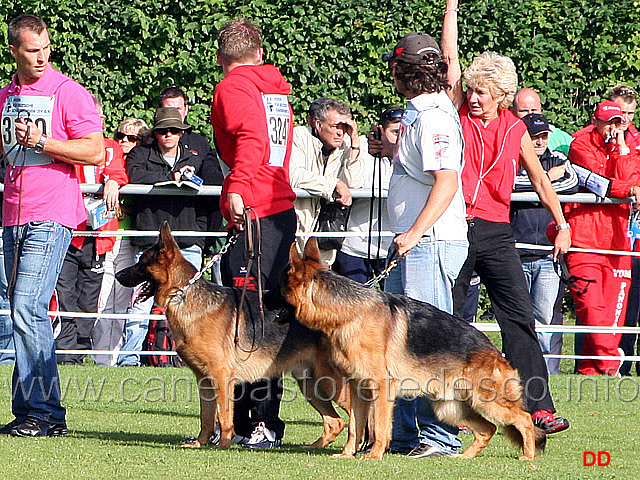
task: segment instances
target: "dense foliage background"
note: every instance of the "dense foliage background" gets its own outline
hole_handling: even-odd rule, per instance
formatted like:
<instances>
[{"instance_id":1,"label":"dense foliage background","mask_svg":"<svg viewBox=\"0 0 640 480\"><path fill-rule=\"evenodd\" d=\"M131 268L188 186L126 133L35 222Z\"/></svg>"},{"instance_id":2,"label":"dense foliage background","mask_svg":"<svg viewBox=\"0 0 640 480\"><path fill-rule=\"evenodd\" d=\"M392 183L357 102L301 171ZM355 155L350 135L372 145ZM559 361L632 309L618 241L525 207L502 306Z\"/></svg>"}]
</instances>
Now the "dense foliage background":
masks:
<instances>
[{"instance_id":1,"label":"dense foliage background","mask_svg":"<svg viewBox=\"0 0 640 480\"><path fill-rule=\"evenodd\" d=\"M208 117L213 88L223 75L216 63L215 35L227 19L244 14L260 26L265 38L266 60L278 66L293 86L291 101L300 123L311 100L321 96L335 96L350 103L362 129L386 106L399 103L382 56L408 31L426 31L439 38L445 2L369 0L255 0L183 0L174 2L154 0L12 0L0 4L0 37L6 43L7 22L23 12L38 15L48 23L54 48L52 64L102 97L107 115L106 130L110 133L125 116L138 116L150 121L159 90L174 84L188 92L192 106L188 121L211 139ZM460 49L464 67L478 53L489 49L512 57L518 68L521 85L538 89L543 100L543 107L552 122L571 133L588 122L593 106L619 81L640 86L640 2L631 0L608 1L602 0L466 0L460 6ZM0 83L9 83L15 65L5 46L0 53Z\"/></svg>"}]
</instances>

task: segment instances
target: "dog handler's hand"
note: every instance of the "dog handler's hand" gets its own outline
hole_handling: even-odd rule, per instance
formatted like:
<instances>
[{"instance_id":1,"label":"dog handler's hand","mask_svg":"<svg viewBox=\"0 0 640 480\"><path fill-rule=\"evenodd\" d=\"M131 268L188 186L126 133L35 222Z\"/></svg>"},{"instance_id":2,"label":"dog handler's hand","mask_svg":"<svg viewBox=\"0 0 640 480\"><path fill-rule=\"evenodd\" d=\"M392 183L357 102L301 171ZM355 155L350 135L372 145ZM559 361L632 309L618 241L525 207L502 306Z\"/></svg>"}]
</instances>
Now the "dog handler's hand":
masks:
<instances>
[{"instance_id":1,"label":"dog handler's hand","mask_svg":"<svg viewBox=\"0 0 640 480\"><path fill-rule=\"evenodd\" d=\"M397 252L400 257L405 256L408 252L418 244L422 236L417 235L411 230L407 231L407 232L397 235L393 240Z\"/></svg>"},{"instance_id":2,"label":"dog handler's hand","mask_svg":"<svg viewBox=\"0 0 640 480\"><path fill-rule=\"evenodd\" d=\"M236 193L231 193L231 192L227 194L228 203L229 203L230 218L232 225L238 228L238 230L244 230L244 204L242 196Z\"/></svg>"},{"instance_id":3,"label":"dog handler's hand","mask_svg":"<svg viewBox=\"0 0 640 480\"><path fill-rule=\"evenodd\" d=\"M571 245L571 229L559 230L554 241L553 259L557 260L559 254L563 254L567 253Z\"/></svg>"}]
</instances>

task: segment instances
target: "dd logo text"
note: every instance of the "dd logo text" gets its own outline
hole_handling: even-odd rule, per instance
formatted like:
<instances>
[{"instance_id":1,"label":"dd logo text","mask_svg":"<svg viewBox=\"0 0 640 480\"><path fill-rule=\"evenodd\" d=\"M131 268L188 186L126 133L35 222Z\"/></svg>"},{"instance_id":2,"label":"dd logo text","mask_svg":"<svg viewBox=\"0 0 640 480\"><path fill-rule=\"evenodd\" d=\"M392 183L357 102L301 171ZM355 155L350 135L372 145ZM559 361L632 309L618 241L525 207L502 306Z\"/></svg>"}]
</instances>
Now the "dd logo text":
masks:
<instances>
[{"instance_id":1,"label":"dd logo text","mask_svg":"<svg viewBox=\"0 0 640 480\"><path fill-rule=\"evenodd\" d=\"M583 451L583 466L605 466L609 465L610 461L610 454L605 451L591 452L593 451Z\"/></svg>"}]
</instances>

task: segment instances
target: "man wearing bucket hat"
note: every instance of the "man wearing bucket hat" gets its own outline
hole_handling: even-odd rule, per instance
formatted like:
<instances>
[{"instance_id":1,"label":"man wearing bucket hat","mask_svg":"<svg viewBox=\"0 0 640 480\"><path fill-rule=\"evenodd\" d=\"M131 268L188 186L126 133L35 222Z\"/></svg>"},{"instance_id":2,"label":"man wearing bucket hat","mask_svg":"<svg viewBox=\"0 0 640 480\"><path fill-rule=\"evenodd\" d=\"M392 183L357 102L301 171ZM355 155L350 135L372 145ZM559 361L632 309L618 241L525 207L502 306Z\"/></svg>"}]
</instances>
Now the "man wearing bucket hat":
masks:
<instances>
[{"instance_id":1,"label":"man wearing bucket hat","mask_svg":"<svg viewBox=\"0 0 640 480\"><path fill-rule=\"evenodd\" d=\"M630 197L640 198L640 156L627 146L622 125L624 116L619 104L606 100L599 103L592 118L593 129L575 139L569 151L569 158L578 174L583 191L589 191L601 197L625 198ZM576 314L580 325L599 326L614 326L623 325L631 280L631 262L629 257L580 252L570 252L565 256L570 275L576 279L569 285L576 308ZM631 250L627 234L630 204L565 204L565 215L571 228L574 246L585 249ZM619 356L622 352L618 349L621 333L589 333L584 336L581 354L588 356ZM607 360L581 359L577 366L577 372L586 375L617 375L621 364L621 360Z\"/></svg>"},{"instance_id":2,"label":"man wearing bucket hat","mask_svg":"<svg viewBox=\"0 0 640 480\"><path fill-rule=\"evenodd\" d=\"M126 167L130 182L134 184L154 184L165 181L180 180L186 171L195 172L201 168L202 158L181 146L180 139L191 127L184 122L177 108L169 107L157 108L152 132L152 142L134 147L127 156ZM157 232L162 222L166 220L173 231L206 231L207 217L200 201L194 196L175 195L147 196L137 195L133 206L132 227L136 230ZM136 351L141 349L148 327L148 319L141 320L126 320L122 351ZM203 238L179 236L176 240L184 257L197 268L201 268ZM146 237L132 237L131 242L138 250L136 261L144 250L156 243L157 233ZM121 354L118 360L118 366L140 365L139 354ZM146 314L152 309L153 299L134 305L131 313Z\"/></svg>"},{"instance_id":3,"label":"man wearing bucket hat","mask_svg":"<svg viewBox=\"0 0 640 480\"><path fill-rule=\"evenodd\" d=\"M385 291L405 295L431 304L446 312L453 313L453 287L459 271L467 257L467 227L461 177L463 162L463 138L458 113L446 92L448 86L446 78L447 66L442 59L440 48L432 37L423 33L409 33L402 38L393 51L382 58L390 64L397 92L407 99L393 160L393 171L389 185L387 204L390 229L396 234L390 247L388 259L395 253L406 257L390 274L385 283ZM448 456L455 454L462 443L457 437L458 428L438 422L426 397L419 397L413 400L397 399L395 407L390 452L406 453L413 458ZM433 274L424 276L425 270Z\"/></svg>"}]
</instances>

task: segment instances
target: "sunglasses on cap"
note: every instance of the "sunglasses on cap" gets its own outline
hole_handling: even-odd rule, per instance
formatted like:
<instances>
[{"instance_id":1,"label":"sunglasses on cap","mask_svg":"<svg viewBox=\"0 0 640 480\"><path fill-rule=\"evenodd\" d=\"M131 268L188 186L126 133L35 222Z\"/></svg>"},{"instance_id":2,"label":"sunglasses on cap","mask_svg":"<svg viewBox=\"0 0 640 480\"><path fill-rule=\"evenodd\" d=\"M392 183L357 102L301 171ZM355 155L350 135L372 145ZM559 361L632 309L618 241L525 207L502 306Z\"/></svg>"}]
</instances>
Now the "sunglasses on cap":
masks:
<instances>
[{"instance_id":1,"label":"sunglasses on cap","mask_svg":"<svg viewBox=\"0 0 640 480\"><path fill-rule=\"evenodd\" d=\"M393 108L383 112L381 116L381 121L383 122L386 120L391 120L396 121L401 120L402 117L404 113L404 109L400 108Z\"/></svg>"},{"instance_id":2,"label":"sunglasses on cap","mask_svg":"<svg viewBox=\"0 0 640 480\"><path fill-rule=\"evenodd\" d=\"M138 135L126 134L119 131L115 133L114 137L116 141L121 141L125 139L129 142L135 142L139 139Z\"/></svg>"},{"instance_id":3,"label":"sunglasses on cap","mask_svg":"<svg viewBox=\"0 0 640 480\"><path fill-rule=\"evenodd\" d=\"M167 135L165 134L170 133L173 135L177 135L182 132L184 131L180 129L174 127L170 127L168 128L163 128L155 129L154 132L155 132L162 136Z\"/></svg>"}]
</instances>

